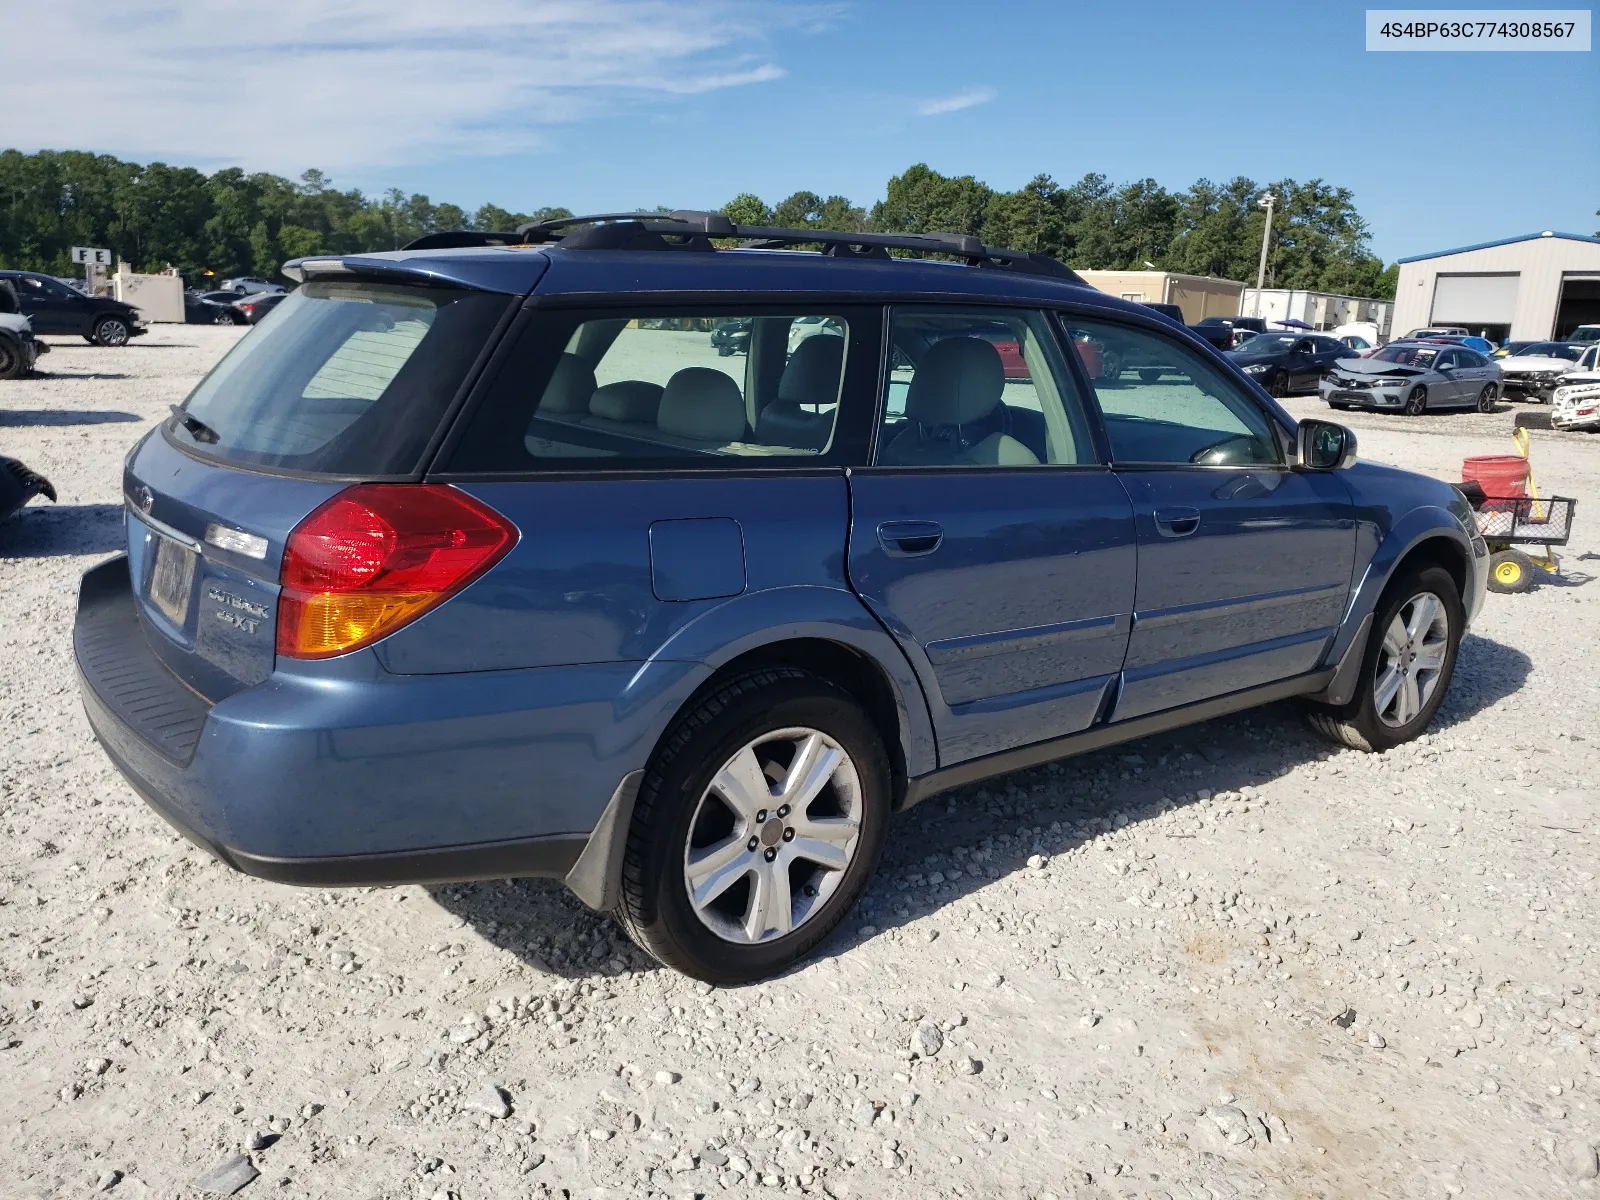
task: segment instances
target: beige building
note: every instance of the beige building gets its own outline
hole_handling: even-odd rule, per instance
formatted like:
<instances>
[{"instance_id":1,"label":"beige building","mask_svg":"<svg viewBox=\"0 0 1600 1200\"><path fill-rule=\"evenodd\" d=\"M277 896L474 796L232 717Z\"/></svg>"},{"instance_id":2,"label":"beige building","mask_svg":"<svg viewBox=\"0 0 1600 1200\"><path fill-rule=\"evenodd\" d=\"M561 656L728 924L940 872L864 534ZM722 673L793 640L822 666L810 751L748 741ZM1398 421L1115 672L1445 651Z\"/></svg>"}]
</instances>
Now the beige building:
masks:
<instances>
[{"instance_id":1,"label":"beige building","mask_svg":"<svg viewBox=\"0 0 1600 1200\"><path fill-rule=\"evenodd\" d=\"M1568 336L1579 324L1600 323L1600 238L1549 231L1400 260L1393 327L1396 336L1426 326L1455 325L1497 340L1541 340Z\"/></svg>"},{"instance_id":2,"label":"beige building","mask_svg":"<svg viewBox=\"0 0 1600 1200\"><path fill-rule=\"evenodd\" d=\"M1362 323L1376 326L1381 339L1390 338L1393 303L1376 299L1294 289L1264 289L1246 288L1241 299L1240 315L1262 317L1269 326L1287 321L1301 321L1314 330L1326 331L1347 325Z\"/></svg>"},{"instance_id":3,"label":"beige building","mask_svg":"<svg viewBox=\"0 0 1600 1200\"><path fill-rule=\"evenodd\" d=\"M1177 304L1181 309L1186 323L1191 325L1208 316L1234 316L1240 313L1239 302L1246 286L1241 282L1155 270L1139 271L1110 271L1080 270L1076 273L1097 290L1137 302Z\"/></svg>"},{"instance_id":4,"label":"beige building","mask_svg":"<svg viewBox=\"0 0 1600 1200\"><path fill-rule=\"evenodd\" d=\"M138 309L145 320L151 322L183 323L185 319L183 280L174 269L158 274L133 273L126 262L119 262L117 272L112 281L115 298Z\"/></svg>"}]
</instances>

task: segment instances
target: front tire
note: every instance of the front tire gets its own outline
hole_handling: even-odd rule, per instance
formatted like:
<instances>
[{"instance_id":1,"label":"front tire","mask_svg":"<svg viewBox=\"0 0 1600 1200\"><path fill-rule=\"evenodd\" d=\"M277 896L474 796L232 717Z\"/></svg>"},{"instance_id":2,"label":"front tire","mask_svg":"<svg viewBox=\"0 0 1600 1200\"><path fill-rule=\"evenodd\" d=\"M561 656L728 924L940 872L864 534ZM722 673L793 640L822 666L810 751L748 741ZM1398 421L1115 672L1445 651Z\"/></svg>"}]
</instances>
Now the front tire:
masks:
<instances>
[{"instance_id":1,"label":"front tire","mask_svg":"<svg viewBox=\"0 0 1600 1200\"><path fill-rule=\"evenodd\" d=\"M619 920L635 942L657 960L690 976L717 984L741 984L775 975L814 950L855 904L875 869L886 837L891 791L888 758L874 724L852 696L818 676L791 667L772 667L734 677L707 696L672 726L651 760L637 799L625 851Z\"/></svg>"},{"instance_id":2,"label":"front tire","mask_svg":"<svg viewBox=\"0 0 1600 1200\"><path fill-rule=\"evenodd\" d=\"M1496 388L1491 385L1484 388L1477 400L1476 408L1479 413L1489 414L1494 412L1496 407Z\"/></svg>"},{"instance_id":3,"label":"front tire","mask_svg":"<svg viewBox=\"0 0 1600 1200\"><path fill-rule=\"evenodd\" d=\"M1153 384L1158 382L1162 377L1163 371L1159 369L1145 368L1138 371L1138 376L1141 381L1147 384Z\"/></svg>"},{"instance_id":4,"label":"front tire","mask_svg":"<svg viewBox=\"0 0 1600 1200\"><path fill-rule=\"evenodd\" d=\"M130 336L129 327L120 317L105 317L96 322L91 341L103 347L114 348L126 345Z\"/></svg>"},{"instance_id":5,"label":"front tire","mask_svg":"<svg viewBox=\"0 0 1600 1200\"><path fill-rule=\"evenodd\" d=\"M1410 416L1422 416L1427 410L1427 392L1425 387L1419 386L1411 390L1404 403L1404 414Z\"/></svg>"},{"instance_id":6,"label":"front tire","mask_svg":"<svg viewBox=\"0 0 1600 1200\"><path fill-rule=\"evenodd\" d=\"M1414 739L1425 730L1442 702L1452 676L1466 617L1454 578L1441 567L1431 566L1407 572L1390 585L1380 602L1362 662L1360 683L1352 700L1344 706L1312 705L1308 714L1313 727L1330 740L1363 751L1382 752Z\"/></svg>"},{"instance_id":7,"label":"front tire","mask_svg":"<svg viewBox=\"0 0 1600 1200\"><path fill-rule=\"evenodd\" d=\"M8 337L0 335L0 379L16 379L24 377L26 358L20 347Z\"/></svg>"},{"instance_id":8,"label":"front tire","mask_svg":"<svg viewBox=\"0 0 1600 1200\"><path fill-rule=\"evenodd\" d=\"M1282 399L1288 396L1288 383L1287 376L1282 372L1274 372L1267 382L1267 391L1274 399Z\"/></svg>"}]
</instances>

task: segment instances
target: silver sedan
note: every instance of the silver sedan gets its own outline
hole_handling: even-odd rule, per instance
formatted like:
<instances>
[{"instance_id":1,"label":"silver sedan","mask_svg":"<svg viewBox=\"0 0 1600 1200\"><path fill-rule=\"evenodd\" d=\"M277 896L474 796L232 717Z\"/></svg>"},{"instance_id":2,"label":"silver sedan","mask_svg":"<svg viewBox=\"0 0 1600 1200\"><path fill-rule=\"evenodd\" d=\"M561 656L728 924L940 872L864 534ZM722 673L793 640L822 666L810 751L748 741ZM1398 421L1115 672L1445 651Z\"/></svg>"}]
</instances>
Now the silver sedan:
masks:
<instances>
[{"instance_id":1,"label":"silver sedan","mask_svg":"<svg viewBox=\"0 0 1600 1200\"><path fill-rule=\"evenodd\" d=\"M1465 408L1487 413L1494 411L1502 388L1500 368L1485 356L1467 347L1423 341L1396 341L1364 358L1341 359L1323 377L1318 388L1323 399L1334 409L1364 408L1420 415L1430 409Z\"/></svg>"}]
</instances>

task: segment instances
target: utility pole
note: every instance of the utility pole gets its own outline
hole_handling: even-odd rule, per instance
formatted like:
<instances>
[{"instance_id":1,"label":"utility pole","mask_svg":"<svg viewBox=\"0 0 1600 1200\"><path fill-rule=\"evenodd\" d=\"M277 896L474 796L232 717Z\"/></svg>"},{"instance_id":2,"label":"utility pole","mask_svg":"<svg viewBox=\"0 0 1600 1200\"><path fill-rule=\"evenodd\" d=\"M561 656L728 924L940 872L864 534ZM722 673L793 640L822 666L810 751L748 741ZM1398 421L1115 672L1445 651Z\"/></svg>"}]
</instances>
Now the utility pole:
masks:
<instances>
[{"instance_id":1,"label":"utility pole","mask_svg":"<svg viewBox=\"0 0 1600 1200\"><path fill-rule=\"evenodd\" d=\"M1261 312L1261 294L1264 287L1264 282L1271 230L1273 210L1276 198L1269 190L1258 201L1258 205L1264 208L1266 213L1261 252L1259 262L1254 315L1259 317Z\"/></svg>"}]
</instances>

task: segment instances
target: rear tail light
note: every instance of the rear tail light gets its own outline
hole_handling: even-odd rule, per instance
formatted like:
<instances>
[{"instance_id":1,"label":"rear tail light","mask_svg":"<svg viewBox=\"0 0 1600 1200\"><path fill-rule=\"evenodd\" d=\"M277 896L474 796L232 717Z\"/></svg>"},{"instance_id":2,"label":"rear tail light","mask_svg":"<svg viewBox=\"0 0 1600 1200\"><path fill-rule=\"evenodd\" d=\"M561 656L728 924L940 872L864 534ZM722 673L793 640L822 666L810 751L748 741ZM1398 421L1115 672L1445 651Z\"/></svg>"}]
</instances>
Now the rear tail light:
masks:
<instances>
[{"instance_id":1,"label":"rear tail light","mask_svg":"<svg viewBox=\"0 0 1600 1200\"><path fill-rule=\"evenodd\" d=\"M500 560L516 542L519 532L503 516L455 488L440 485L402 484L394 485L359 485L341 492L308 515L290 534L282 563L276 652L286 657L308 659L326 658L359 649L399 629L468 585Z\"/></svg>"}]
</instances>

